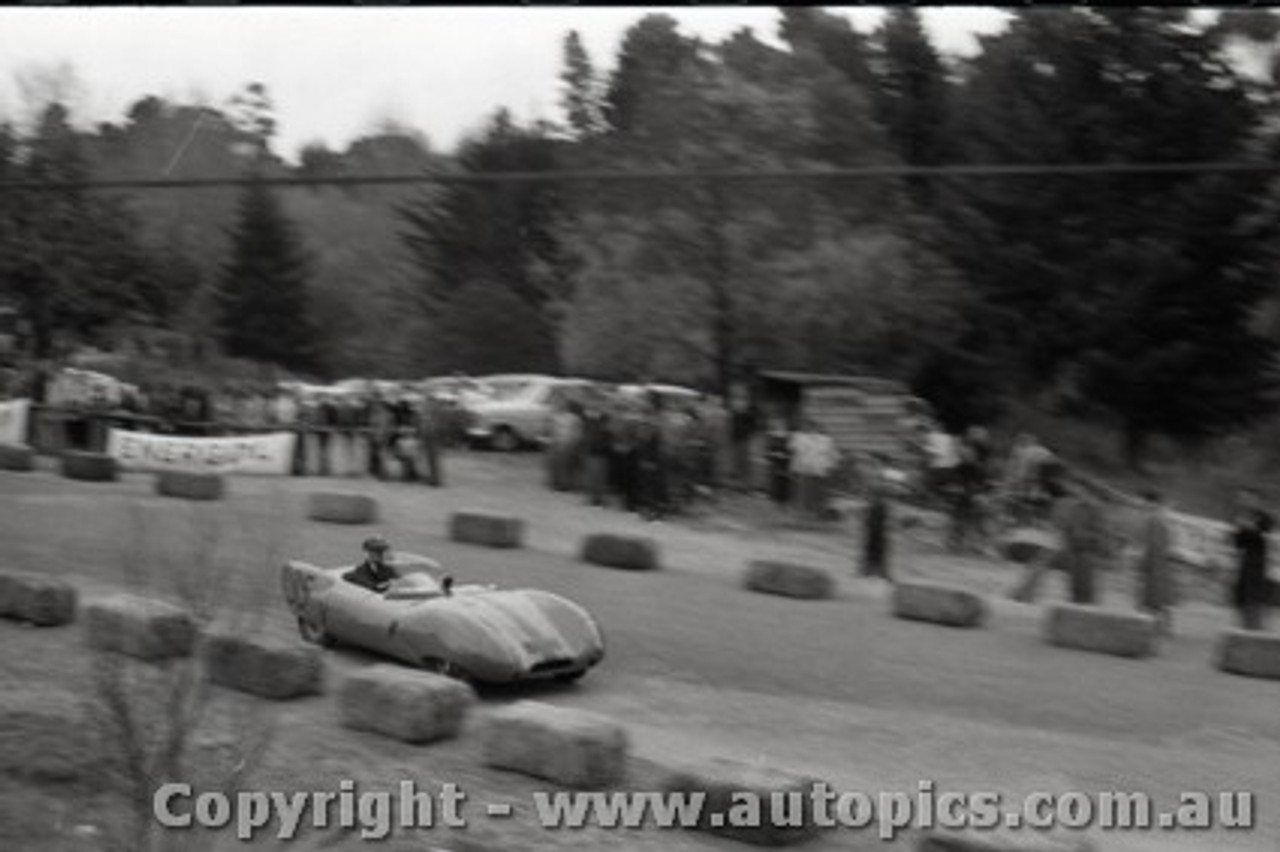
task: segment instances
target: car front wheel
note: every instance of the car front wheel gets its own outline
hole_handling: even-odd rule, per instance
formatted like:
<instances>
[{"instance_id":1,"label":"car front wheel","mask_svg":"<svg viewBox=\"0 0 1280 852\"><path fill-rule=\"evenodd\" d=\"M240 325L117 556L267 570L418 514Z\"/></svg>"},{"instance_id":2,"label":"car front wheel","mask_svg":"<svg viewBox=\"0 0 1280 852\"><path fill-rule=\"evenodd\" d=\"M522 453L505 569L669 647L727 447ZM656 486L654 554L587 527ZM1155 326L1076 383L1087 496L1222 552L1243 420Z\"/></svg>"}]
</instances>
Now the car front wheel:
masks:
<instances>
[{"instance_id":1,"label":"car front wheel","mask_svg":"<svg viewBox=\"0 0 1280 852\"><path fill-rule=\"evenodd\" d=\"M472 679L467 671L455 663L447 660L431 657L421 659L420 667L424 670L457 680L470 683Z\"/></svg>"},{"instance_id":2,"label":"car front wheel","mask_svg":"<svg viewBox=\"0 0 1280 852\"><path fill-rule=\"evenodd\" d=\"M520 448L520 441L518 435L509 427L503 426L495 430L492 436L491 444L494 449L500 452L509 453L514 452Z\"/></svg>"},{"instance_id":3,"label":"car front wheel","mask_svg":"<svg viewBox=\"0 0 1280 852\"><path fill-rule=\"evenodd\" d=\"M328 648L336 645L336 641L332 635L320 625L305 617L299 617L297 620L299 632L303 640L309 643Z\"/></svg>"}]
</instances>

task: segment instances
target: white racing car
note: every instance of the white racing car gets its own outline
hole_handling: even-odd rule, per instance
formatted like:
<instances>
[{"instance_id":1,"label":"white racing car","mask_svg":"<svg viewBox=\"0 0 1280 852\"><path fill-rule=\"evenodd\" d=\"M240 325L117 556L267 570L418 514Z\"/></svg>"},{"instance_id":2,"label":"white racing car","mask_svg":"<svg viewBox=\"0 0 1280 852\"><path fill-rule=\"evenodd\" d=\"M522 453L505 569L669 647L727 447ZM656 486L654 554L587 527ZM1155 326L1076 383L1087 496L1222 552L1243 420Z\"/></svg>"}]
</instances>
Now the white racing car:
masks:
<instances>
[{"instance_id":1,"label":"white racing car","mask_svg":"<svg viewBox=\"0 0 1280 852\"><path fill-rule=\"evenodd\" d=\"M501 590L493 586L456 585L438 562L423 556L395 552L387 561L398 576L386 592L375 592L342 578L348 568L322 568L295 560L282 568L283 594L304 639L327 647L340 642L385 654L415 666L475 682L506 683L533 680L576 680L601 661L604 655L603 636L593 617L581 606L555 594L537 590Z\"/></svg>"}]
</instances>

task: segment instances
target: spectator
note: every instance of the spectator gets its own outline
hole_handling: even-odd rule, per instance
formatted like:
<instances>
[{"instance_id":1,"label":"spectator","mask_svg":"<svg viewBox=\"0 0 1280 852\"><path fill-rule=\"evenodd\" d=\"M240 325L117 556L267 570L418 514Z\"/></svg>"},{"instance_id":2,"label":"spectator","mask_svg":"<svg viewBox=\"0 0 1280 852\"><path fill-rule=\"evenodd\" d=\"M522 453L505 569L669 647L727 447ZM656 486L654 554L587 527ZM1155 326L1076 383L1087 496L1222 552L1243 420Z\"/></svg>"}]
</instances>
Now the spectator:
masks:
<instances>
[{"instance_id":1,"label":"spectator","mask_svg":"<svg viewBox=\"0 0 1280 852\"><path fill-rule=\"evenodd\" d=\"M730 388L729 415L729 429L731 441L733 476L741 488L750 489L752 482L751 459L751 445L758 428L758 412L749 390L744 384L737 383Z\"/></svg>"},{"instance_id":2,"label":"spectator","mask_svg":"<svg viewBox=\"0 0 1280 852\"><path fill-rule=\"evenodd\" d=\"M814 420L805 419L800 428L791 434L788 444L789 466L792 482L795 486L798 506L804 516L814 519L821 518L825 505L825 481L834 468L835 447L831 439Z\"/></svg>"},{"instance_id":3,"label":"spectator","mask_svg":"<svg viewBox=\"0 0 1280 852\"><path fill-rule=\"evenodd\" d=\"M178 400L180 408L178 430L179 434L191 436L206 434L210 425L212 413L209 396L206 392L192 384L187 384L182 387Z\"/></svg>"},{"instance_id":4,"label":"spectator","mask_svg":"<svg viewBox=\"0 0 1280 852\"><path fill-rule=\"evenodd\" d=\"M315 437L315 431L318 425L319 411L318 403L315 396L309 393L304 393L299 400L297 421L299 428L298 432L301 451L298 468L300 475L310 475L314 469L318 470L317 451L318 441Z\"/></svg>"},{"instance_id":5,"label":"spectator","mask_svg":"<svg viewBox=\"0 0 1280 852\"><path fill-rule=\"evenodd\" d=\"M402 482L418 482L419 473L416 461L420 449L417 436L416 413L414 406L408 395L401 392L391 406L393 433L391 437L391 446L392 452L400 466Z\"/></svg>"},{"instance_id":6,"label":"spectator","mask_svg":"<svg viewBox=\"0 0 1280 852\"><path fill-rule=\"evenodd\" d=\"M928 455L926 478L926 488L929 494L937 498L944 498L953 492L957 470L960 464L960 454L956 438L951 434L941 429L934 429L929 432L925 442Z\"/></svg>"},{"instance_id":7,"label":"spectator","mask_svg":"<svg viewBox=\"0 0 1280 852\"><path fill-rule=\"evenodd\" d=\"M357 417L353 399L350 394L344 393L333 398L333 431L332 442L333 476L352 476L356 471L354 437L355 421Z\"/></svg>"},{"instance_id":8,"label":"spectator","mask_svg":"<svg viewBox=\"0 0 1280 852\"><path fill-rule=\"evenodd\" d=\"M606 494L611 447L610 418L599 401L591 401L585 409L582 432L582 440L584 455L584 469L583 486L589 505L603 507L606 503Z\"/></svg>"},{"instance_id":9,"label":"spectator","mask_svg":"<svg viewBox=\"0 0 1280 852\"><path fill-rule=\"evenodd\" d=\"M719 402L704 396L701 401L700 420L706 448L705 474L704 485L713 491L717 491L723 486L732 466L732 444L731 422L728 411Z\"/></svg>"},{"instance_id":10,"label":"spectator","mask_svg":"<svg viewBox=\"0 0 1280 852\"><path fill-rule=\"evenodd\" d=\"M322 393L317 396L315 428L317 437L317 454L319 462L319 476L327 476L333 475L333 451L334 437L338 424L338 409L333 394Z\"/></svg>"},{"instance_id":11,"label":"spectator","mask_svg":"<svg viewBox=\"0 0 1280 852\"><path fill-rule=\"evenodd\" d=\"M613 487L622 498L624 509L630 512L638 511L641 503L638 455L638 444L642 427L641 419L635 405L619 398L616 403L614 416L610 418L611 460Z\"/></svg>"},{"instance_id":12,"label":"spectator","mask_svg":"<svg viewBox=\"0 0 1280 852\"><path fill-rule=\"evenodd\" d=\"M223 385L219 392L215 393L212 400L213 418L217 424L219 431L226 433L234 431L233 427L239 422L236 390L233 386L228 383Z\"/></svg>"},{"instance_id":13,"label":"spectator","mask_svg":"<svg viewBox=\"0 0 1280 852\"><path fill-rule=\"evenodd\" d=\"M980 468L982 478L985 484L990 482L994 473L993 468L995 459L994 450L989 432L984 426L972 425L967 429L964 437L965 441L973 451L976 461Z\"/></svg>"},{"instance_id":14,"label":"spectator","mask_svg":"<svg viewBox=\"0 0 1280 852\"><path fill-rule=\"evenodd\" d=\"M765 438L765 455L769 471L769 497L779 507L786 507L791 501L791 456L791 432L786 421L781 414L776 414L769 420L769 428Z\"/></svg>"},{"instance_id":15,"label":"spectator","mask_svg":"<svg viewBox=\"0 0 1280 852\"><path fill-rule=\"evenodd\" d=\"M886 466L883 459L877 459L878 467L871 479L868 501L864 512L861 575L890 579L890 532L892 520Z\"/></svg>"},{"instance_id":16,"label":"spectator","mask_svg":"<svg viewBox=\"0 0 1280 852\"><path fill-rule=\"evenodd\" d=\"M297 424L298 408L296 400L291 392L281 389L275 394L273 409L273 420L275 425L286 428L294 428Z\"/></svg>"},{"instance_id":17,"label":"spectator","mask_svg":"<svg viewBox=\"0 0 1280 852\"><path fill-rule=\"evenodd\" d=\"M368 420L370 425L369 440L369 469L372 476L379 479L384 479L389 475L388 462L393 454L396 432L394 416L391 402L379 391L374 391L369 398L369 411Z\"/></svg>"},{"instance_id":18,"label":"spectator","mask_svg":"<svg viewBox=\"0 0 1280 852\"><path fill-rule=\"evenodd\" d=\"M1061 546L1055 565L1066 573L1069 586L1069 596L1072 603L1091 605L1099 603L1096 579L1107 549L1107 531L1102 509L1094 498L1084 488L1070 489L1056 502L1053 513L1054 525L1059 533Z\"/></svg>"},{"instance_id":19,"label":"spectator","mask_svg":"<svg viewBox=\"0 0 1280 852\"><path fill-rule=\"evenodd\" d=\"M1233 603L1239 614L1242 628L1251 631L1265 630L1266 612L1271 604L1271 586L1268 576L1268 537L1275 525L1272 516L1262 508L1258 495L1246 489L1239 496L1239 509L1232 534L1232 542L1238 553L1237 572L1233 590Z\"/></svg>"},{"instance_id":20,"label":"spectator","mask_svg":"<svg viewBox=\"0 0 1280 852\"><path fill-rule=\"evenodd\" d=\"M1171 535L1168 511L1160 494L1154 491L1147 491L1143 496L1147 513L1142 529L1141 550L1138 567L1138 608L1155 616L1163 633L1170 633L1172 629L1172 609L1177 597L1175 578L1169 552Z\"/></svg>"},{"instance_id":21,"label":"spectator","mask_svg":"<svg viewBox=\"0 0 1280 852\"><path fill-rule=\"evenodd\" d=\"M581 434L582 423L577 403L572 401L560 399L551 415L550 438L547 454L549 485L553 491L573 491L574 468L573 460Z\"/></svg>"},{"instance_id":22,"label":"spectator","mask_svg":"<svg viewBox=\"0 0 1280 852\"><path fill-rule=\"evenodd\" d=\"M979 510L983 481L982 469L975 449L966 442L960 442L958 449L959 460L955 469L952 489L951 512L948 546L952 552L961 553L970 551L976 545L976 538L980 530Z\"/></svg>"},{"instance_id":23,"label":"spectator","mask_svg":"<svg viewBox=\"0 0 1280 852\"><path fill-rule=\"evenodd\" d=\"M679 403L666 406L658 421L662 432L663 461L667 479L668 509L674 513L680 513L690 501L693 476L693 467L691 458L693 422L686 410Z\"/></svg>"},{"instance_id":24,"label":"spectator","mask_svg":"<svg viewBox=\"0 0 1280 852\"><path fill-rule=\"evenodd\" d=\"M663 406L661 398L655 396L650 398L649 409L639 421L636 446L636 459L639 478L640 512L649 521L661 520L669 508L667 451L663 444L664 435L663 424Z\"/></svg>"},{"instance_id":25,"label":"spectator","mask_svg":"<svg viewBox=\"0 0 1280 852\"><path fill-rule=\"evenodd\" d=\"M269 420L267 400L261 388L255 385L249 385L245 391L246 400L245 409L246 413L245 424L250 430L255 432L263 430Z\"/></svg>"},{"instance_id":26,"label":"spectator","mask_svg":"<svg viewBox=\"0 0 1280 852\"><path fill-rule=\"evenodd\" d=\"M423 395L419 405L418 430L418 439L425 466L425 480L432 487L440 487L444 485L444 477L441 454L443 439L443 411L440 402L430 395Z\"/></svg>"},{"instance_id":27,"label":"spectator","mask_svg":"<svg viewBox=\"0 0 1280 852\"><path fill-rule=\"evenodd\" d=\"M689 500L711 496L713 489L715 460L714 437L709 428L707 417L708 408L704 403L690 405L686 411L687 425L685 441L685 462L688 473L687 488Z\"/></svg>"},{"instance_id":28,"label":"spectator","mask_svg":"<svg viewBox=\"0 0 1280 852\"><path fill-rule=\"evenodd\" d=\"M1053 467L1056 456L1033 436L1023 432L1016 438L1010 453L1004 484L1005 490L1011 501L1014 514L1019 522L1023 522L1044 511L1053 501L1050 491L1055 490L1060 470Z\"/></svg>"}]
</instances>

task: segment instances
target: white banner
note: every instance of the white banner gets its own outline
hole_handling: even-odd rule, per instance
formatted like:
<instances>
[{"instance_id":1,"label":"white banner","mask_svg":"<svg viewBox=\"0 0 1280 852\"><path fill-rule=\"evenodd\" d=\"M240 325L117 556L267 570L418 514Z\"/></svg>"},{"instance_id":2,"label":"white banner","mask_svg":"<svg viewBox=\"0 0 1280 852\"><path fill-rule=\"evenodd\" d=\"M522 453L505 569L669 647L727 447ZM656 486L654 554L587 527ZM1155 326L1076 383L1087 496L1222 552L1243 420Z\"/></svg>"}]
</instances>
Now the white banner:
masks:
<instances>
[{"instance_id":1,"label":"white banner","mask_svg":"<svg viewBox=\"0 0 1280 852\"><path fill-rule=\"evenodd\" d=\"M168 470L269 475L291 475L296 436L287 432L231 437L181 437L143 433L110 428L106 453L117 459L122 468L129 470L154 471Z\"/></svg>"},{"instance_id":2,"label":"white banner","mask_svg":"<svg viewBox=\"0 0 1280 852\"><path fill-rule=\"evenodd\" d=\"M30 405L30 399L17 399L16 400L0 401L0 444L26 444L27 428Z\"/></svg>"}]
</instances>

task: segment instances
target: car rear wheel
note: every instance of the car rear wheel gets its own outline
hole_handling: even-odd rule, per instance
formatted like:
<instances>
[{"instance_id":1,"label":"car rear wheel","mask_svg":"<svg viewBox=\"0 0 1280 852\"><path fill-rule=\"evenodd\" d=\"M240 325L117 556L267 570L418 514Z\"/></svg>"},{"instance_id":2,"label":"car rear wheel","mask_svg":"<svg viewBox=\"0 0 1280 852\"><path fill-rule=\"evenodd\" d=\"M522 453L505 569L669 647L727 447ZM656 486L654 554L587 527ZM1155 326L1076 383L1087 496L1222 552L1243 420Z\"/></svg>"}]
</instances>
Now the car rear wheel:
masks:
<instances>
[{"instance_id":1,"label":"car rear wheel","mask_svg":"<svg viewBox=\"0 0 1280 852\"><path fill-rule=\"evenodd\" d=\"M510 427L504 426L500 426L492 433L491 444L496 451L507 453L515 452L520 446L519 436Z\"/></svg>"},{"instance_id":2,"label":"car rear wheel","mask_svg":"<svg viewBox=\"0 0 1280 852\"><path fill-rule=\"evenodd\" d=\"M297 618L299 632L303 640L309 643L328 648L336 645L336 641L332 635L321 626L304 617Z\"/></svg>"}]
</instances>

